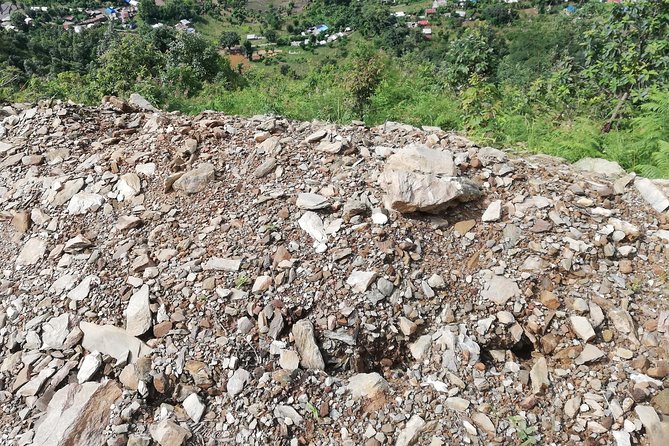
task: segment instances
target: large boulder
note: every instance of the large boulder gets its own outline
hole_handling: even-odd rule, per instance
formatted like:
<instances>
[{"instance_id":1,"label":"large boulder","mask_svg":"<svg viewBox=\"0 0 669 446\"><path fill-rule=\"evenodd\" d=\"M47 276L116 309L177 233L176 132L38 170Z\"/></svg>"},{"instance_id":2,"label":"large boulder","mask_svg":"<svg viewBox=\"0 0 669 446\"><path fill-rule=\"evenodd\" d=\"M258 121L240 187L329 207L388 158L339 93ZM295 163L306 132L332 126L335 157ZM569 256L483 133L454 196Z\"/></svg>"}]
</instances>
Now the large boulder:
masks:
<instances>
[{"instance_id":1,"label":"large boulder","mask_svg":"<svg viewBox=\"0 0 669 446\"><path fill-rule=\"evenodd\" d=\"M429 174L392 170L386 170L379 176L379 182L385 193L384 201L386 208L395 210L402 213L423 212L436 214L441 212L457 203L471 201L480 198L482 193L478 186L470 180L465 178L446 177L442 178Z\"/></svg>"},{"instance_id":2,"label":"large boulder","mask_svg":"<svg viewBox=\"0 0 669 446\"><path fill-rule=\"evenodd\" d=\"M188 194L192 194L200 192L206 189L207 185L214 179L215 173L215 169L213 165L209 163L203 163L196 168L183 174L181 177L174 182L172 187L176 190L181 191Z\"/></svg>"},{"instance_id":3,"label":"large boulder","mask_svg":"<svg viewBox=\"0 0 669 446\"><path fill-rule=\"evenodd\" d=\"M146 99L138 93L131 93L129 100L129 104L142 111L151 112L158 112L159 110L152 104Z\"/></svg>"},{"instance_id":4,"label":"large boulder","mask_svg":"<svg viewBox=\"0 0 669 446\"><path fill-rule=\"evenodd\" d=\"M104 383L89 382L82 384L68 384L54 394L50 401L45 414L42 418L37 428L32 442L32 446L84 445L103 444L105 440L103 433L108 424L112 405L121 397L121 389L116 382L111 380Z\"/></svg>"},{"instance_id":5,"label":"large boulder","mask_svg":"<svg viewBox=\"0 0 669 446\"><path fill-rule=\"evenodd\" d=\"M453 160L453 156L451 152L431 149L421 145L412 144L396 152L387 159L386 165L386 169L405 171L416 171L421 173L442 175L449 176L455 176L456 172L456 168Z\"/></svg>"},{"instance_id":6,"label":"large boulder","mask_svg":"<svg viewBox=\"0 0 669 446\"><path fill-rule=\"evenodd\" d=\"M583 171L595 173L607 176L616 177L622 176L627 172L616 162L598 158L583 158L575 163L574 166Z\"/></svg>"},{"instance_id":7,"label":"large boulder","mask_svg":"<svg viewBox=\"0 0 669 446\"><path fill-rule=\"evenodd\" d=\"M645 178L637 178L634 184L641 196L658 212L663 212L669 208L669 199L658 185L652 180Z\"/></svg>"}]
</instances>

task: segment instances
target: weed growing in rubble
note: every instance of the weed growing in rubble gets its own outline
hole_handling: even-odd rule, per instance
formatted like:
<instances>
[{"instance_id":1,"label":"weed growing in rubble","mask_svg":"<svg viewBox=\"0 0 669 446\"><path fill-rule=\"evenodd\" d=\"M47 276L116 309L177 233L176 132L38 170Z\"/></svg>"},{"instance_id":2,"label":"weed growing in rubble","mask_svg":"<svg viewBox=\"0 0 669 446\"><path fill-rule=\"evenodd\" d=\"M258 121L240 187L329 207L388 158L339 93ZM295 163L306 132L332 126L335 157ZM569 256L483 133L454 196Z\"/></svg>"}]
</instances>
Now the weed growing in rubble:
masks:
<instances>
[{"instance_id":1,"label":"weed growing in rubble","mask_svg":"<svg viewBox=\"0 0 669 446\"><path fill-rule=\"evenodd\" d=\"M537 429L535 426L528 426L526 421L522 416L516 415L508 418L512 426L515 428L517 435L519 441L518 446L527 446L534 445L538 443L538 439L536 435Z\"/></svg>"},{"instance_id":2,"label":"weed growing in rubble","mask_svg":"<svg viewBox=\"0 0 669 446\"><path fill-rule=\"evenodd\" d=\"M235 281L235 288L239 289L246 285L250 283L250 279L247 275L243 274L239 276L238 276Z\"/></svg>"}]
</instances>

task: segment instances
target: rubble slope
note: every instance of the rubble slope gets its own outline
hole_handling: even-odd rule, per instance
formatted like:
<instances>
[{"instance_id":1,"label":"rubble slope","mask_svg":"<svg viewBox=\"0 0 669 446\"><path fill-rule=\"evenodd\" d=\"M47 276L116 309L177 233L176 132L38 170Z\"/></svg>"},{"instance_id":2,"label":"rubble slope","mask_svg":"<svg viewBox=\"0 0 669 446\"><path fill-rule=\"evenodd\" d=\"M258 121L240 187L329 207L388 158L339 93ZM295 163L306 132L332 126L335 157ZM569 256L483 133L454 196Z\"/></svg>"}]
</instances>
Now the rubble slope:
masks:
<instances>
[{"instance_id":1,"label":"rubble slope","mask_svg":"<svg viewBox=\"0 0 669 446\"><path fill-rule=\"evenodd\" d=\"M107 444L111 445L250 444L382 445L538 444L547 445L663 445L669 428L668 350L669 208L665 183L639 178L593 161L578 167L547 156L514 157L434 128L421 129L394 123L373 128L297 122L266 116L245 119L208 112L197 116L148 111L112 98L103 107L91 108L59 103L5 107L0 112L0 444L23 445Z\"/></svg>"}]
</instances>

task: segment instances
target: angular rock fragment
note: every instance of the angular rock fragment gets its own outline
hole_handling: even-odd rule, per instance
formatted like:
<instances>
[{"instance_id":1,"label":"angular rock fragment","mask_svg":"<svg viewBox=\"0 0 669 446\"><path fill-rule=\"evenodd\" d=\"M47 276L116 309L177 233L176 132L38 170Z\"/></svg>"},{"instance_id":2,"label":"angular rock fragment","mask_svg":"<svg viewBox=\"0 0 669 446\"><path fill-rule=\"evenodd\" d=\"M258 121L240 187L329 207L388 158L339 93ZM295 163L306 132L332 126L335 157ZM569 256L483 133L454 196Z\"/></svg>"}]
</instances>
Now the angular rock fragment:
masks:
<instances>
[{"instance_id":1,"label":"angular rock fragment","mask_svg":"<svg viewBox=\"0 0 669 446\"><path fill-rule=\"evenodd\" d=\"M418 439L418 437L423 429L427 423L418 415L413 415L409 420L403 430L399 434L396 441L395 446L410 446L414 444Z\"/></svg>"},{"instance_id":2,"label":"angular rock fragment","mask_svg":"<svg viewBox=\"0 0 669 446\"><path fill-rule=\"evenodd\" d=\"M330 206L328 199L322 195L310 193L300 193L297 197L296 206L301 209L306 210L317 210L324 209Z\"/></svg>"},{"instance_id":3,"label":"angular rock fragment","mask_svg":"<svg viewBox=\"0 0 669 446\"><path fill-rule=\"evenodd\" d=\"M172 185L175 190L183 192L187 194L193 194L204 191L212 180L213 181L215 174L215 167L209 163L203 163L196 168L185 173L178 178Z\"/></svg>"},{"instance_id":4,"label":"angular rock fragment","mask_svg":"<svg viewBox=\"0 0 669 446\"><path fill-rule=\"evenodd\" d=\"M461 178L440 178L436 176L415 173L404 171L385 170L379 178L379 184L385 193L384 200L386 208L395 210L402 213L423 212L436 214L441 212L455 204L475 200L481 196L481 191L474 183L467 179Z\"/></svg>"},{"instance_id":5,"label":"angular rock fragment","mask_svg":"<svg viewBox=\"0 0 669 446\"><path fill-rule=\"evenodd\" d=\"M72 197L68 203L67 212L71 215L79 215L86 214L90 211L95 211L103 205L104 199L101 195L85 192L79 192Z\"/></svg>"},{"instance_id":6,"label":"angular rock fragment","mask_svg":"<svg viewBox=\"0 0 669 446\"><path fill-rule=\"evenodd\" d=\"M308 369L325 370L325 364L321 353L316 343L313 325L309 320L303 319L293 325L291 332L295 342L295 346L299 354L301 359L300 363L303 368Z\"/></svg>"},{"instance_id":7,"label":"angular rock fragment","mask_svg":"<svg viewBox=\"0 0 669 446\"><path fill-rule=\"evenodd\" d=\"M412 144L388 157L384 168L399 171L413 171L421 173L441 175L452 177L456 175L456 169L453 160L453 156L450 151L446 151L431 149L421 145Z\"/></svg>"},{"instance_id":8,"label":"angular rock fragment","mask_svg":"<svg viewBox=\"0 0 669 446\"><path fill-rule=\"evenodd\" d=\"M127 333L133 336L139 336L143 334L151 328L151 324L152 318L150 308L149 293L149 289L148 285L144 285L130 297L126 310L126 329Z\"/></svg>"},{"instance_id":9,"label":"angular rock fragment","mask_svg":"<svg viewBox=\"0 0 669 446\"><path fill-rule=\"evenodd\" d=\"M59 390L54 394L50 401L45 414L39 421L32 444L34 446L49 446L95 444L104 444L103 432L109 422L111 405L121 396L121 388L113 381L107 381L103 383L88 382L83 384L70 384Z\"/></svg>"},{"instance_id":10,"label":"angular rock fragment","mask_svg":"<svg viewBox=\"0 0 669 446\"><path fill-rule=\"evenodd\" d=\"M39 237L29 239L21 250L16 260L16 266L32 265L36 264L44 255L47 247L47 241Z\"/></svg>"},{"instance_id":11,"label":"angular rock fragment","mask_svg":"<svg viewBox=\"0 0 669 446\"><path fill-rule=\"evenodd\" d=\"M187 429L170 420L165 419L150 426L149 430L152 438L159 446L183 446L191 436L191 432Z\"/></svg>"},{"instance_id":12,"label":"angular rock fragment","mask_svg":"<svg viewBox=\"0 0 669 446\"><path fill-rule=\"evenodd\" d=\"M347 385L347 389L350 391L353 398L374 398L380 394L388 392L390 388L386 380L382 376L375 372L371 373L360 373L351 377Z\"/></svg>"},{"instance_id":13,"label":"angular rock fragment","mask_svg":"<svg viewBox=\"0 0 669 446\"><path fill-rule=\"evenodd\" d=\"M665 194L652 180L644 178L636 178L634 184L635 186L643 198L658 212L663 212L669 208L669 199Z\"/></svg>"},{"instance_id":14,"label":"angular rock fragment","mask_svg":"<svg viewBox=\"0 0 669 446\"><path fill-rule=\"evenodd\" d=\"M127 361L131 363L135 362L138 358L148 355L152 350L140 340L129 334L126 330L110 325L99 325L82 321L80 327L84 334L81 346L90 352L97 351L115 358L118 363L123 363Z\"/></svg>"}]
</instances>

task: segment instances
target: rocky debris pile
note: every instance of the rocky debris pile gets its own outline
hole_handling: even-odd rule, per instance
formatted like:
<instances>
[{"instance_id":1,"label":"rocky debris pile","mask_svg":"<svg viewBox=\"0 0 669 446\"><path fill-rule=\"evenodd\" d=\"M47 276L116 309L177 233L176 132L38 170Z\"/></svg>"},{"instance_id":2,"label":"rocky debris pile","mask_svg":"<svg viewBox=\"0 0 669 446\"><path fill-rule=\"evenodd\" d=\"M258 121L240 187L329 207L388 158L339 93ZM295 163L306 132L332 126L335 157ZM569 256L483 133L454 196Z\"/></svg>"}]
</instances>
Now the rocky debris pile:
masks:
<instances>
[{"instance_id":1,"label":"rocky debris pile","mask_svg":"<svg viewBox=\"0 0 669 446\"><path fill-rule=\"evenodd\" d=\"M665 445L669 423L669 300L669 220L666 183L639 178L594 159L579 168L546 156L516 158L436 129L389 123L375 128L294 122L267 116L242 119L209 112L195 117L157 112L136 96L130 104L111 97L100 109L51 102L3 107L0 120L0 296L0 443L16 445L108 444L113 445L251 444L396 445L516 444L527 440L546 445Z\"/></svg>"}]
</instances>

